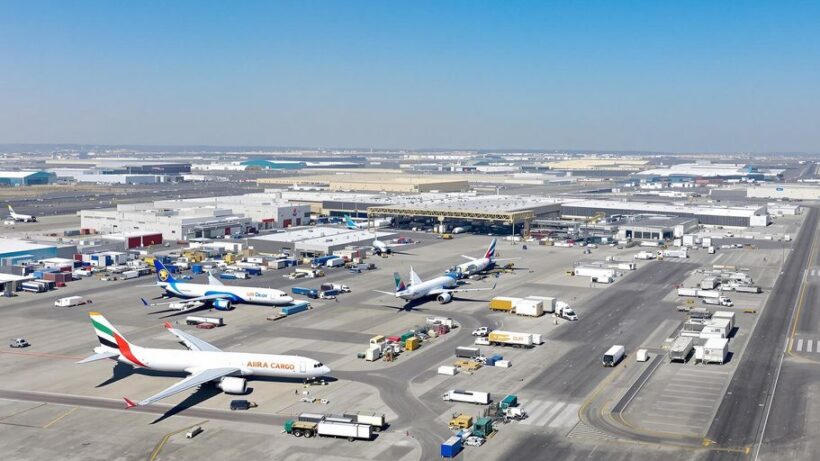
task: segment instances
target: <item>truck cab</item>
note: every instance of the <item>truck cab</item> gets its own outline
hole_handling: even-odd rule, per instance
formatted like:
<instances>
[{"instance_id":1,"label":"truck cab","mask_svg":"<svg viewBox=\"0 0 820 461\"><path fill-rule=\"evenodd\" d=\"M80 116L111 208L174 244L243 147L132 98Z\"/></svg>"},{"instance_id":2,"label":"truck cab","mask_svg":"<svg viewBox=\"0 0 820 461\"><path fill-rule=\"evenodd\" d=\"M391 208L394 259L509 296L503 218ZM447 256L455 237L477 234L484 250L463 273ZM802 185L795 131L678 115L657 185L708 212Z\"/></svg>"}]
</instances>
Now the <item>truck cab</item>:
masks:
<instances>
[{"instance_id":1,"label":"truck cab","mask_svg":"<svg viewBox=\"0 0 820 461\"><path fill-rule=\"evenodd\" d=\"M490 331L488 327L484 326L483 326L473 330L472 335L475 336L482 337L486 337L489 333Z\"/></svg>"}]
</instances>

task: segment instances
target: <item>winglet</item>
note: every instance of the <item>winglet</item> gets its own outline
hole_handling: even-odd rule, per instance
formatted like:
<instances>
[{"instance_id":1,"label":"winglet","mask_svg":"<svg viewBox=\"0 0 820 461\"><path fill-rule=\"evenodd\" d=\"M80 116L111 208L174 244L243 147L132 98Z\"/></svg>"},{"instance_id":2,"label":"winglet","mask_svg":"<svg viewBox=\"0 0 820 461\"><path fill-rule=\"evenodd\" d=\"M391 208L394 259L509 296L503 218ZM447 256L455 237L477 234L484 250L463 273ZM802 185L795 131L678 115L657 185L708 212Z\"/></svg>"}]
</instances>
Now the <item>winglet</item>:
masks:
<instances>
[{"instance_id":1,"label":"winglet","mask_svg":"<svg viewBox=\"0 0 820 461\"><path fill-rule=\"evenodd\" d=\"M164 324L165 328L171 330L169 329L173 329L173 327L171 323L167 321L165 321Z\"/></svg>"},{"instance_id":2,"label":"winglet","mask_svg":"<svg viewBox=\"0 0 820 461\"><path fill-rule=\"evenodd\" d=\"M126 397L123 397L124 400L126 404L126 409L129 409L134 407L138 405Z\"/></svg>"}]
</instances>

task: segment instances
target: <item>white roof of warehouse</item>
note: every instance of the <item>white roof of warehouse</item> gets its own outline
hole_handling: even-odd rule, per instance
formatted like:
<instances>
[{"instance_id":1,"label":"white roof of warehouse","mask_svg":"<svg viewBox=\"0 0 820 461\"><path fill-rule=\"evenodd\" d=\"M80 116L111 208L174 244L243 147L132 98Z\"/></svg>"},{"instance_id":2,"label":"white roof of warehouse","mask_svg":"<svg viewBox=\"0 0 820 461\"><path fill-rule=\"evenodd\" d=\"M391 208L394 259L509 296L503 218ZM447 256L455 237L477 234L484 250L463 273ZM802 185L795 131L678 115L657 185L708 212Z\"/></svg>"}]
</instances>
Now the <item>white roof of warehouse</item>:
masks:
<instances>
[{"instance_id":1,"label":"white roof of warehouse","mask_svg":"<svg viewBox=\"0 0 820 461\"><path fill-rule=\"evenodd\" d=\"M13 178L25 178L32 175L41 172L39 171L0 171L0 177Z\"/></svg>"},{"instance_id":2,"label":"white roof of warehouse","mask_svg":"<svg viewBox=\"0 0 820 461\"><path fill-rule=\"evenodd\" d=\"M43 245L21 240L0 238L0 254L24 251L31 251L52 248L54 245Z\"/></svg>"},{"instance_id":3,"label":"white roof of warehouse","mask_svg":"<svg viewBox=\"0 0 820 461\"><path fill-rule=\"evenodd\" d=\"M680 205L657 203L629 201L591 200L580 200L576 201L565 202L566 206L607 209L620 209L633 210L637 212L651 212L661 214L673 212L678 213L685 213L745 217L755 215L759 213L765 214L767 208L755 205L745 206L736 206L732 207L724 206Z\"/></svg>"},{"instance_id":4,"label":"white roof of warehouse","mask_svg":"<svg viewBox=\"0 0 820 461\"><path fill-rule=\"evenodd\" d=\"M318 226L316 227L311 227L294 229L283 232L260 236L251 238L254 240L262 240L280 242L295 242L318 238L330 238L342 234L357 232L344 227Z\"/></svg>"}]
</instances>

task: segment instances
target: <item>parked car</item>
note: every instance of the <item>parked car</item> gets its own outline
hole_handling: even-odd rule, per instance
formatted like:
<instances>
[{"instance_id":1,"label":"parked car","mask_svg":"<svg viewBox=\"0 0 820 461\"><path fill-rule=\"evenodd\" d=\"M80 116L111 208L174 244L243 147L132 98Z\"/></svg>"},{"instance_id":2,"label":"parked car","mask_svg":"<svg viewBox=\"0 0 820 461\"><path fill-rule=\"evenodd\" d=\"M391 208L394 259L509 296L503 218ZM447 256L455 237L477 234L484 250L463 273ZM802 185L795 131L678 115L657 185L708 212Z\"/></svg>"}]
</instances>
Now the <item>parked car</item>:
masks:
<instances>
[{"instance_id":1,"label":"parked car","mask_svg":"<svg viewBox=\"0 0 820 461\"><path fill-rule=\"evenodd\" d=\"M485 326L473 330L472 335L475 336L484 337L488 335L489 333L489 328Z\"/></svg>"},{"instance_id":2,"label":"parked car","mask_svg":"<svg viewBox=\"0 0 820 461\"><path fill-rule=\"evenodd\" d=\"M23 348L28 347L31 345L30 344L26 339L22 338L11 339L9 346L12 348Z\"/></svg>"}]
</instances>

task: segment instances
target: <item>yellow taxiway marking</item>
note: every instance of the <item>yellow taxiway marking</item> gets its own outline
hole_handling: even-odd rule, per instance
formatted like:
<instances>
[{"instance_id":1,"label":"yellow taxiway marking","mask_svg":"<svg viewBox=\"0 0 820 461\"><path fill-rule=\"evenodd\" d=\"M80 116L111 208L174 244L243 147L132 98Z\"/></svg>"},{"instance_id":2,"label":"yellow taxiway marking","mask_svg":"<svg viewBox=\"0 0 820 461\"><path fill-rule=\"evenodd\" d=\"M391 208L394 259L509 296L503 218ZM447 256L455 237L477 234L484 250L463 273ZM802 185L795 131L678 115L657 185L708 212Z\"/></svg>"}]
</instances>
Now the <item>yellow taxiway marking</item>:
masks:
<instances>
[{"instance_id":1,"label":"yellow taxiway marking","mask_svg":"<svg viewBox=\"0 0 820 461\"><path fill-rule=\"evenodd\" d=\"M152 452L147 461L155 461L164 446L172 436L180 433L190 429L197 426L205 424L208 420L203 421L166 434L157 445Z\"/></svg>"},{"instance_id":2,"label":"yellow taxiway marking","mask_svg":"<svg viewBox=\"0 0 820 461\"><path fill-rule=\"evenodd\" d=\"M74 412L78 410L78 407L74 407L70 409L43 426L42 425L42 429L47 429L63 419Z\"/></svg>"},{"instance_id":3,"label":"yellow taxiway marking","mask_svg":"<svg viewBox=\"0 0 820 461\"><path fill-rule=\"evenodd\" d=\"M797 311L793 320L788 345L788 354L792 355L792 350L797 327L804 302L805 288L807 284L807 279L808 271L804 271L803 281L801 285L800 292L798 300ZM817 248L818 239L814 236L812 246L807 262L811 264L814 260Z\"/></svg>"}]
</instances>

